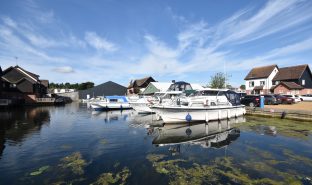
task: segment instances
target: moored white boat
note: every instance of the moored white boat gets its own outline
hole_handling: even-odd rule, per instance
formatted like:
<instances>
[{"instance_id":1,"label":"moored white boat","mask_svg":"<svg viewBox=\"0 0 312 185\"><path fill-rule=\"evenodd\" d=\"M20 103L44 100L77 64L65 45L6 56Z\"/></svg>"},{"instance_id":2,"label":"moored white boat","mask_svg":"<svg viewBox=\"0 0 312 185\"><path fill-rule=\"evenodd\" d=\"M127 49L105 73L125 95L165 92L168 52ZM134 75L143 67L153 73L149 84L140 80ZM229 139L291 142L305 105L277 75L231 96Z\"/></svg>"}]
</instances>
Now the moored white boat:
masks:
<instances>
[{"instance_id":1,"label":"moored white boat","mask_svg":"<svg viewBox=\"0 0 312 185\"><path fill-rule=\"evenodd\" d=\"M96 102L92 102L90 105L92 109L97 110L118 110L131 109L131 107L126 97L124 96L106 96L104 100L101 100Z\"/></svg>"},{"instance_id":2,"label":"moored white boat","mask_svg":"<svg viewBox=\"0 0 312 185\"><path fill-rule=\"evenodd\" d=\"M196 122L203 121L207 122L215 120L219 120L232 118L244 115L246 113L245 106L240 104L240 102L238 94L232 91L219 90L214 99L213 97L205 98L204 96L200 97L200 95L188 99L187 105L181 105L180 100L176 100L177 104L173 105L155 105L150 108L161 116L162 120L166 123Z\"/></svg>"}]
</instances>

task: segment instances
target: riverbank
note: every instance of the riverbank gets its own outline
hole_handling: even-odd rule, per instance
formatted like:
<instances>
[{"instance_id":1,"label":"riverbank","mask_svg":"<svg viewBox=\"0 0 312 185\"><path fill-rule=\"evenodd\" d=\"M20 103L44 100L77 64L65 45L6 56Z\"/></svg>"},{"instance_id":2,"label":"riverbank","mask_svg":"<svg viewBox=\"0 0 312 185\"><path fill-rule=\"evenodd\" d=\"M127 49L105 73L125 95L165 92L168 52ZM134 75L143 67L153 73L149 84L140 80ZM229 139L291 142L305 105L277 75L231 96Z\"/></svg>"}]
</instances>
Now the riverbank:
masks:
<instances>
[{"instance_id":1,"label":"riverbank","mask_svg":"<svg viewBox=\"0 0 312 185\"><path fill-rule=\"evenodd\" d=\"M253 108L249 107L246 107L246 114L249 115L258 116L271 117L287 119L295 120L308 121L312 121L312 102L300 102L300 103L289 105L282 105L284 104L278 105L267 105L262 109L258 107Z\"/></svg>"}]
</instances>

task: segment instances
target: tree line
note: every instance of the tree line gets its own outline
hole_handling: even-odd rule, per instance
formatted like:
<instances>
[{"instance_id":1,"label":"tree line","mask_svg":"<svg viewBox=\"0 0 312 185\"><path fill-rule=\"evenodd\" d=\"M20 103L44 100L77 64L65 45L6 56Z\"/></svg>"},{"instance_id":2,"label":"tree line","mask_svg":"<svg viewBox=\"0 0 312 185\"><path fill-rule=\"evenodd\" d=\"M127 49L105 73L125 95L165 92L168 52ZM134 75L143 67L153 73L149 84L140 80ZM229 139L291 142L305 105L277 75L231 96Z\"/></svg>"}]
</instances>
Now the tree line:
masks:
<instances>
[{"instance_id":1,"label":"tree line","mask_svg":"<svg viewBox=\"0 0 312 185\"><path fill-rule=\"evenodd\" d=\"M94 87L94 83L92 82L75 83L72 84L68 82L64 83L55 83L51 82L50 84L49 82L49 88L52 89L70 89L83 90L88 89Z\"/></svg>"}]
</instances>

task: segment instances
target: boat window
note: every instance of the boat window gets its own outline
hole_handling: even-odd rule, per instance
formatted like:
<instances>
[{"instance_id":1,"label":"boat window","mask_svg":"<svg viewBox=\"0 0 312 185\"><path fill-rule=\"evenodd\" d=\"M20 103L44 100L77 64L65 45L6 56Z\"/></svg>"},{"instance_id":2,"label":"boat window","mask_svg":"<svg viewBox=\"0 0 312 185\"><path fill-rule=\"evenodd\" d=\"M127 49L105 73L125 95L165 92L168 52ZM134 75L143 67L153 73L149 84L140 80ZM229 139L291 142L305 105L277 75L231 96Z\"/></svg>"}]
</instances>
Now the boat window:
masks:
<instances>
[{"instance_id":1,"label":"boat window","mask_svg":"<svg viewBox=\"0 0 312 185\"><path fill-rule=\"evenodd\" d=\"M118 102L118 99L110 99L110 102Z\"/></svg>"},{"instance_id":2,"label":"boat window","mask_svg":"<svg viewBox=\"0 0 312 185\"><path fill-rule=\"evenodd\" d=\"M233 91L228 91L224 93L226 94L225 95L230 103L233 105L240 105L240 99L238 94Z\"/></svg>"}]
</instances>

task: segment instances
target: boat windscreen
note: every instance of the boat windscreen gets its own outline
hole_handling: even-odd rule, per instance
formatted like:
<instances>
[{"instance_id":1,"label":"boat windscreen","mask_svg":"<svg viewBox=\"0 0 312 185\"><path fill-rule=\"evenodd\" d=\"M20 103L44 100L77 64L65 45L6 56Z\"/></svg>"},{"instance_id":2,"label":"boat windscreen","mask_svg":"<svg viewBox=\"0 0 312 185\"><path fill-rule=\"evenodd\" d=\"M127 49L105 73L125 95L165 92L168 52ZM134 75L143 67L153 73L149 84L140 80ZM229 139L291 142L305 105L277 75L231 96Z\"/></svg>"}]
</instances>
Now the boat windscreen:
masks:
<instances>
[{"instance_id":1,"label":"boat windscreen","mask_svg":"<svg viewBox=\"0 0 312 185\"><path fill-rule=\"evenodd\" d=\"M240 98L239 94L233 91L229 91L231 90L224 92L225 95L230 103L235 106L238 105L242 104L240 102Z\"/></svg>"}]
</instances>

